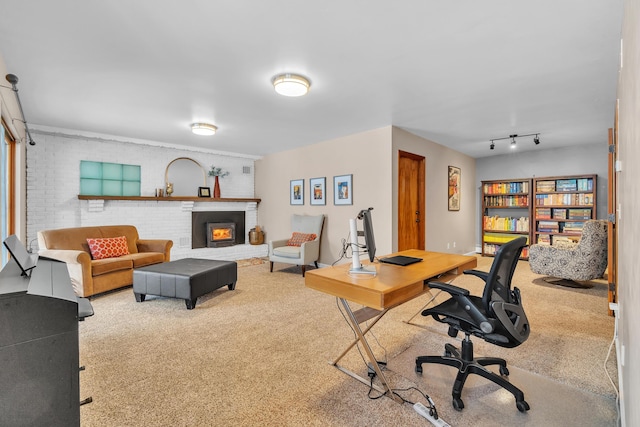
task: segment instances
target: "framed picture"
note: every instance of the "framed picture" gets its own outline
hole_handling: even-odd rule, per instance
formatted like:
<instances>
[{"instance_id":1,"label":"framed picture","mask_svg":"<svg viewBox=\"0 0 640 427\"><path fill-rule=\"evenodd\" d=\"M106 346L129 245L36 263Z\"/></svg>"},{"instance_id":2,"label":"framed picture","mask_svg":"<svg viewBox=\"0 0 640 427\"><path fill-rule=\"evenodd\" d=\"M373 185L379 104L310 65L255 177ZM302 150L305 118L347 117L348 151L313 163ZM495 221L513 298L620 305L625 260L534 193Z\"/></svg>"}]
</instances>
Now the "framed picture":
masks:
<instances>
[{"instance_id":1,"label":"framed picture","mask_svg":"<svg viewBox=\"0 0 640 427\"><path fill-rule=\"evenodd\" d=\"M334 205L353 205L353 196L352 175L350 174L348 175L342 175L334 177Z\"/></svg>"},{"instance_id":2,"label":"framed picture","mask_svg":"<svg viewBox=\"0 0 640 427\"><path fill-rule=\"evenodd\" d=\"M448 166L448 211L460 211L460 194L461 172L460 168L452 166Z\"/></svg>"},{"instance_id":3,"label":"framed picture","mask_svg":"<svg viewBox=\"0 0 640 427\"><path fill-rule=\"evenodd\" d=\"M326 205L326 180L325 176L320 178L310 178L310 205Z\"/></svg>"},{"instance_id":4,"label":"framed picture","mask_svg":"<svg viewBox=\"0 0 640 427\"><path fill-rule=\"evenodd\" d=\"M303 178L298 180L290 180L290 205L304 205L304 182Z\"/></svg>"},{"instance_id":5,"label":"framed picture","mask_svg":"<svg viewBox=\"0 0 640 427\"><path fill-rule=\"evenodd\" d=\"M210 188L208 187L199 187L198 190L198 197L211 197Z\"/></svg>"}]
</instances>

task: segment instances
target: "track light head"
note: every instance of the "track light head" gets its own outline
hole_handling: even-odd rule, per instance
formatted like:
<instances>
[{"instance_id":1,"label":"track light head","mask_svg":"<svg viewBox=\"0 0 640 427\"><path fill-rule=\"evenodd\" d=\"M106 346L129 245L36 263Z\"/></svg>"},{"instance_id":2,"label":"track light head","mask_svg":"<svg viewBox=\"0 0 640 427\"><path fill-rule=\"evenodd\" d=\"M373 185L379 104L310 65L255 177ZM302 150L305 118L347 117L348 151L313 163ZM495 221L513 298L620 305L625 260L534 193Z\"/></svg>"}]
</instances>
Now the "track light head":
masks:
<instances>
[{"instance_id":1,"label":"track light head","mask_svg":"<svg viewBox=\"0 0 640 427\"><path fill-rule=\"evenodd\" d=\"M17 84L19 79L18 78L16 75L12 74L7 74L6 76L6 80L13 85Z\"/></svg>"},{"instance_id":2,"label":"track light head","mask_svg":"<svg viewBox=\"0 0 640 427\"><path fill-rule=\"evenodd\" d=\"M495 146L495 144L493 140L491 140L490 149L493 150L494 150Z\"/></svg>"},{"instance_id":3,"label":"track light head","mask_svg":"<svg viewBox=\"0 0 640 427\"><path fill-rule=\"evenodd\" d=\"M536 134L533 141L535 145L539 145L540 144L540 140L538 136L538 134Z\"/></svg>"}]
</instances>

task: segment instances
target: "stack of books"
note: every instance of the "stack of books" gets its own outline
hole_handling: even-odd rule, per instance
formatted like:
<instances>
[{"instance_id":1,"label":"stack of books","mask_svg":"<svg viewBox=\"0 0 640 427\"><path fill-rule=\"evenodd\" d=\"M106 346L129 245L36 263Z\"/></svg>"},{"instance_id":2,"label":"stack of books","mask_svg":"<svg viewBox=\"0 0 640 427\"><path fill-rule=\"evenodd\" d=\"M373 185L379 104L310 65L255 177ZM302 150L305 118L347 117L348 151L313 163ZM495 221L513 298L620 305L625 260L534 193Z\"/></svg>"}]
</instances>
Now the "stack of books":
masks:
<instances>
[{"instance_id":1,"label":"stack of books","mask_svg":"<svg viewBox=\"0 0 640 427\"><path fill-rule=\"evenodd\" d=\"M567 234L576 235L581 235L584 223L582 222L573 222L569 223L566 223L564 227L563 228L563 232Z\"/></svg>"},{"instance_id":2,"label":"stack of books","mask_svg":"<svg viewBox=\"0 0 640 427\"><path fill-rule=\"evenodd\" d=\"M536 184L536 191L539 192L552 192L556 191L556 181L551 180L553 181L538 181Z\"/></svg>"},{"instance_id":3,"label":"stack of books","mask_svg":"<svg viewBox=\"0 0 640 427\"><path fill-rule=\"evenodd\" d=\"M563 180L557 180L556 183L556 191L561 192L574 192L578 190L577 180L573 179L565 179Z\"/></svg>"},{"instance_id":4,"label":"stack of books","mask_svg":"<svg viewBox=\"0 0 640 427\"><path fill-rule=\"evenodd\" d=\"M591 209L587 208L577 208L575 209L569 209L568 212L568 219L579 219L577 220L585 219L583 220L591 219Z\"/></svg>"},{"instance_id":5,"label":"stack of books","mask_svg":"<svg viewBox=\"0 0 640 427\"><path fill-rule=\"evenodd\" d=\"M539 221L538 224L538 231L541 232L558 233L559 231L559 223L555 221Z\"/></svg>"}]
</instances>

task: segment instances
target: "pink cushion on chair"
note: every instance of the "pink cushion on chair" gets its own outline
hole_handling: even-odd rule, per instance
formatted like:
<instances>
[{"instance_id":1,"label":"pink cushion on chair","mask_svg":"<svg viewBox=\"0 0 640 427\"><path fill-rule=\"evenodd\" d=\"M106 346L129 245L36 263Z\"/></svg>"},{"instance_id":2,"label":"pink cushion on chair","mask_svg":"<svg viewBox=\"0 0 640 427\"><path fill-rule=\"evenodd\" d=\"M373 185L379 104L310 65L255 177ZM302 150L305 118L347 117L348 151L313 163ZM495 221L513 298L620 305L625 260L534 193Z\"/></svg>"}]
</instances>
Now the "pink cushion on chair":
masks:
<instances>
[{"instance_id":1,"label":"pink cushion on chair","mask_svg":"<svg viewBox=\"0 0 640 427\"><path fill-rule=\"evenodd\" d=\"M129 255L127 240L125 236L119 236L121 237L109 238L86 238L91 253L92 259L100 259L123 256L122 255Z\"/></svg>"},{"instance_id":2,"label":"pink cushion on chair","mask_svg":"<svg viewBox=\"0 0 640 427\"><path fill-rule=\"evenodd\" d=\"M300 246L304 243L308 241L312 241L316 239L317 235L312 233L310 234L303 233L297 232L293 232L293 234L291 238L287 241L287 246Z\"/></svg>"}]
</instances>

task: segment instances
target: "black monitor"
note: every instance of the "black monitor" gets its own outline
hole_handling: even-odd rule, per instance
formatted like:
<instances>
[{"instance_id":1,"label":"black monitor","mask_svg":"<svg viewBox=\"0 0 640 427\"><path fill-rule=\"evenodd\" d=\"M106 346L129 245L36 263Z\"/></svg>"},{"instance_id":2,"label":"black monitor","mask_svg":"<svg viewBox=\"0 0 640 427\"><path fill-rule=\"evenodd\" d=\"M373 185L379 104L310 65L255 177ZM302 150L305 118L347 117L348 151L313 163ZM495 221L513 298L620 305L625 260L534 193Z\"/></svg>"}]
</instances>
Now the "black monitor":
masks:
<instances>
[{"instance_id":1,"label":"black monitor","mask_svg":"<svg viewBox=\"0 0 640 427\"><path fill-rule=\"evenodd\" d=\"M366 268L360 262L359 257L361 252L360 249L363 248L358 241L358 236L364 236L365 243L364 247L368 253L370 262L374 263L376 249L370 210L374 208L369 208L360 211L356 218L350 218L350 229L352 256L352 267L349 271L349 273L360 274L376 275L376 269ZM357 226L357 220L363 220L363 231L358 231Z\"/></svg>"},{"instance_id":2,"label":"black monitor","mask_svg":"<svg viewBox=\"0 0 640 427\"><path fill-rule=\"evenodd\" d=\"M370 262L374 262L375 258L376 249L375 238L373 228L371 213L372 207L367 209L363 210L359 213L358 217L362 219L363 223L363 233L365 244L366 250L368 254Z\"/></svg>"},{"instance_id":3,"label":"black monitor","mask_svg":"<svg viewBox=\"0 0 640 427\"><path fill-rule=\"evenodd\" d=\"M35 267L38 259L38 255L28 253L26 249L22 244L16 235L11 235L4 240L4 245L8 250L15 262L21 270L23 276L29 277L32 269Z\"/></svg>"}]
</instances>

